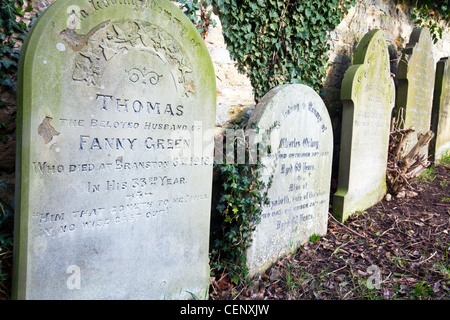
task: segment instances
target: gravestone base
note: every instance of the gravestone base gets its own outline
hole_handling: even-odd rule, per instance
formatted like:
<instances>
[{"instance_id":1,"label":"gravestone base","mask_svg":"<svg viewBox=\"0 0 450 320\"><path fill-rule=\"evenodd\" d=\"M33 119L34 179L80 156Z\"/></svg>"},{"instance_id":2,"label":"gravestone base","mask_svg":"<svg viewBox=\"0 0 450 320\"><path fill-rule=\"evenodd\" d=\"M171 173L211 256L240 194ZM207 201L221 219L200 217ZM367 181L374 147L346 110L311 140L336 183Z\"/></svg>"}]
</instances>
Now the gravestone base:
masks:
<instances>
[{"instance_id":1,"label":"gravestone base","mask_svg":"<svg viewBox=\"0 0 450 320\"><path fill-rule=\"evenodd\" d=\"M363 200L359 199L359 195L349 195L346 189L342 191L338 189L335 193L333 197L333 210L335 218L339 221L345 221L349 216L342 213L349 212L353 213L362 212L367 209L380 202L384 197L387 191L386 185L382 183L378 187L370 192L365 194Z\"/></svg>"}]
</instances>

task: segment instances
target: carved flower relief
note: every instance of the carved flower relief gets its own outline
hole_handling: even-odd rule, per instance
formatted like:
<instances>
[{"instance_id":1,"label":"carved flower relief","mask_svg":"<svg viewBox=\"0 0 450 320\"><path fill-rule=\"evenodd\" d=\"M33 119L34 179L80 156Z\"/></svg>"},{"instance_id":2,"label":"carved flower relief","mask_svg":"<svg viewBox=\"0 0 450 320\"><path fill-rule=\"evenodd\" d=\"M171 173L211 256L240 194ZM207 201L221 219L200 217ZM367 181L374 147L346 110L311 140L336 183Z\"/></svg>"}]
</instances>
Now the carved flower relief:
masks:
<instances>
[{"instance_id":1,"label":"carved flower relief","mask_svg":"<svg viewBox=\"0 0 450 320\"><path fill-rule=\"evenodd\" d=\"M94 45L93 46L91 42L86 46L86 50L80 52L78 56L75 61L75 66L73 74L73 79L79 81L85 80L89 85L99 85L102 73L102 63L101 58L103 55L100 47Z\"/></svg>"},{"instance_id":2,"label":"carved flower relief","mask_svg":"<svg viewBox=\"0 0 450 320\"><path fill-rule=\"evenodd\" d=\"M122 52L129 50L138 50L152 54L158 57L162 62L170 65L172 75L182 91L182 95L188 97L196 93L193 77L193 71L187 58L179 44L169 35L164 31L151 24L140 21L126 21L107 25L104 30L96 30L89 38L86 44L79 52L75 60L75 65L73 75L73 80L78 81L86 81L87 84L96 86L101 85L101 80L103 71L108 61L112 59ZM138 67L126 71L129 81L146 85L156 85L159 81L160 75L153 71L149 71Z\"/></svg>"},{"instance_id":3,"label":"carved flower relief","mask_svg":"<svg viewBox=\"0 0 450 320\"><path fill-rule=\"evenodd\" d=\"M102 43L99 45L103 52L103 55L106 61L108 61L114 57L119 51L112 45L110 41L103 39Z\"/></svg>"},{"instance_id":4,"label":"carved flower relief","mask_svg":"<svg viewBox=\"0 0 450 320\"><path fill-rule=\"evenodd\" d=\"M153 71L147 71L145 67L143 69L135 68L133 68L127 71L128 76L130 81L133 83L138 83L156 85L159 81L159 80L162 76Z\"/></svg>"}]
</instances>

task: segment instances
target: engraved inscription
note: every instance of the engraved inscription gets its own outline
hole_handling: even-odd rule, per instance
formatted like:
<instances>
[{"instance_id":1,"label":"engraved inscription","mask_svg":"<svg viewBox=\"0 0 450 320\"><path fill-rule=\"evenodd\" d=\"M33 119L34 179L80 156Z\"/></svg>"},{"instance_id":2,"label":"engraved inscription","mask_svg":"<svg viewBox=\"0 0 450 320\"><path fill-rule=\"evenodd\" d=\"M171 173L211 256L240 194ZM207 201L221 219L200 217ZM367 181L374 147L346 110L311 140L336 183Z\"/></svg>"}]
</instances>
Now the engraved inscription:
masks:
<instances>
[{"instance_id":1,"label":"engraved inscription","mask_svg":"<svg viewBox=\"0 0 450 320\"><path fill-rule=\"evenodd\" d=\"M264 210L261 216L263 220L270 219L271 223L279 233L289 229L293 235L299 226L314 218L313 207L328 205L329 195L325 190L317 190L311 189L314 182L310 181L310 177L317 174L317 165L322 157L330 157L330 152L323 149L321 143L317 137L305 136L307 137L285 136L279 138L279 144L277 156L279 162L275 176L284 181L292 181L283 189L277 189L277 195L270 198L270 202L264 206ZM290 105L282 109L281 113L284 121L285 120L304 110L310 113L319 125L320 131L322 134L329 129L323 121L322 117L315 107L313 102L300 104Z\"/></svg>"},{"instance_id":2,"label":"engraved inscription","mask_svg":"<svg viewBox=\"0 0 450 320\"><path fill-rule=\"evenodd\" d=\"M212 166L213 157L192 154L196 143L202 144L204 140L195 141L196 132L201 129L201 124L171 123L169 119L182 119L188 115L183 105L138 99L118 97L112 94L96 93L90 100L96 113L83 118L61 117L55 122L55 127L71 136L72 145L68 149L86 155L86 162L77 162L67 158L58 162L35 159L31 164L31 174L47 179L59 176L68 175L80 180L78 192L85 192L85 195L109 194L118 194L116 203L103 203L102 207L90 208L77 208L75 204L71 204L72 208L61 212L52 211L44 206L33 213L33 223L38 226L37 237L58 237L79 232L108 230L137 223L150 223L155 219L165 219L173 208L187 203L209 199L207 194L198 194L190 186L191 181L182 171L172 171L184 167ZM46 117L38 128L38 132L47 144L59 133L50 123L52 117ZM135 161L133 152L140 154L148 153L157 156L147 160ZM104 155L124 150L124 155L107 161ZM110 116L125 115L124 120L111 120ZM173 196L163 197L165 190L175 192ZM90 158L94 154L103 154L98 157ZM175 154L178 149L186 153ZM148 117L138 117L144 114ZM158 116L163 120L158 122Z\"/></svg>"}]
</instances>

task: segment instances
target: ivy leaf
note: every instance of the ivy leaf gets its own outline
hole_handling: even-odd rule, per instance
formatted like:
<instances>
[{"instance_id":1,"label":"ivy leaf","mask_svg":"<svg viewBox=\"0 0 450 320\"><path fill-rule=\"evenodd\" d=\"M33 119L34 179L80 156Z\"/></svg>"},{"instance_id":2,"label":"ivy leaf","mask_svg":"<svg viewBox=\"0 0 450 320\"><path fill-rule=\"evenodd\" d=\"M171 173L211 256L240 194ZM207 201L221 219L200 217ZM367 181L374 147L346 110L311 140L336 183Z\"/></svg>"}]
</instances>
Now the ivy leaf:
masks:
<instances>
[{"instance_id":1,"label":"ivy leaf","mask_svg":"<svg viewBox=\"0 0 450 320\"><path fill-rule=\"evenodd\" d=\"M27 28L27 26L25 22L22 21L18 21L20 22L18 23L21 30L26 30Z\"/></svg>"},{"instance_id":2,"label":"ivy leaf","mask_svg":"<svg viewBox=\"0 0 450 320\"><path fill-rule=\"evenodd\" d=\"M240 274L234 274L231 279L231 282L235 284L236 285L240 284L239 283L239 278L240 280L239 275Z\"/></svg>"},{"instance_id":3,"label":"ivy leaf","mask_svg":"<svg viewBox=\"0 0 450 320\"><path fill-rule=\"evenodd\" d=\"M306 18L310 18L311 14L311 11L308 7L305 11L305 14Z\"/></svg>"},{"instance_id":4,"label":"ivy leaf","mask_svg":"<svg viewBox=\"0 0 450 320\"><path fill-rule=\"evenodd\" d=\"M5 78L0 80L0 84L7 87L12 88L14 87L14 84L10 78L8 77L9 78Z\"/></svg>"},{"instance_id":5,"label":"ivy leaf","mask_svg":"<svg viewBox=\"0 0 450 320\"><path fill-rule=\"evenodd\" d=\"M17 66L17 63L14 61L10 59L6 59L4 58L0 60L0 67L1 65L6 69L7 69L11 67L12 66Z\"/></svg>"}]
</instances>

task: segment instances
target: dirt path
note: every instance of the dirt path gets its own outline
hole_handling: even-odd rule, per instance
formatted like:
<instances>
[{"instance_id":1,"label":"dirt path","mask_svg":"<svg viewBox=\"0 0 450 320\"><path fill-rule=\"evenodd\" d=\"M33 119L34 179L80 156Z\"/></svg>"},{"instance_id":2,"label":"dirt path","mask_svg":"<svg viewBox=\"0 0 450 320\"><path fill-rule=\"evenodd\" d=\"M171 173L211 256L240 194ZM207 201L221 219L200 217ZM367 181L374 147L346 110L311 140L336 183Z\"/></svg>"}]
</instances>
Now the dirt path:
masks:
<instances>
[{"instance_id":1,"label":"dirt path","mask_svg":"<svg viewBox=\"0 0 450 320\"><path fill-rule=\"evenodd\" d=\"M210 299L253 299L398 299L450 299L450 169L442 166L435 168L428 178L411 184L415 193L409 193L403 198L394 198L389 201L385 199L375 206L350 218L343 225L330 216L327 235L314 242L303 245L298 252L279 261L263 275L244 286L235 287L225 279L212 278L210 293Z\"/></svg>"}]
</instances>

